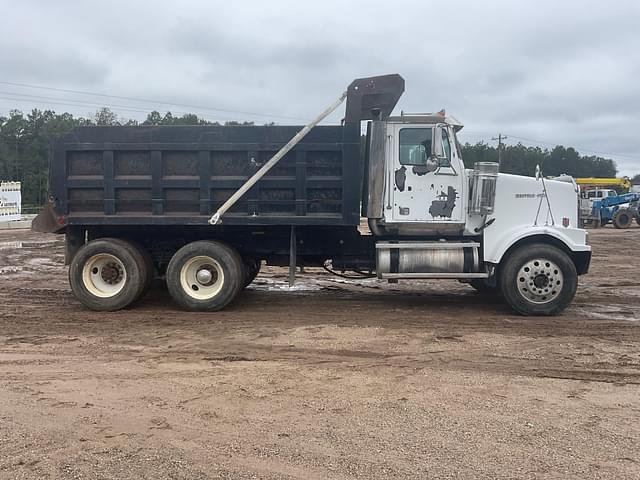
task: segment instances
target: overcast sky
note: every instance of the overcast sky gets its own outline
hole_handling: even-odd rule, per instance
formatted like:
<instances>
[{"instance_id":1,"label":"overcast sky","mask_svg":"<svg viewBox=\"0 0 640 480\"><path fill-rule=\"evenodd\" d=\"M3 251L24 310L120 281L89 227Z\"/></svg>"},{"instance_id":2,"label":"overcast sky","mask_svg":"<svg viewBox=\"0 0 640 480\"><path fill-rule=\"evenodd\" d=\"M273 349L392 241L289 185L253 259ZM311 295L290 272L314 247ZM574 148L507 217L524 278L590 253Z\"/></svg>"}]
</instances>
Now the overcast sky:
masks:
<instances>
[{"instance_id":1,"label":"overcast sky","mask_svg":"<svg viewBox=\"0 0 640 480\"><path fill-rule=\"evenodd\" d=\"M212 120L249 120L294 125L311 118L333 101L353 78L386 73L399 73L406 79L406 91L397 108L412 112L445 110L466 124L460 140L474 142L503 133L527 145L574 146L583 154L595 153L615 159L622 174L640 174L640 1L400 1L213 1L19 1L0 0L0 83L0 116L12 109L48 108L91 117L99 105L111 106L121 117L143 119L147 111L193 112ZM127 97L111 98L51 90L65 89ZM194 106L172 106L162 102Z\"/></svg>"}]
</instances>

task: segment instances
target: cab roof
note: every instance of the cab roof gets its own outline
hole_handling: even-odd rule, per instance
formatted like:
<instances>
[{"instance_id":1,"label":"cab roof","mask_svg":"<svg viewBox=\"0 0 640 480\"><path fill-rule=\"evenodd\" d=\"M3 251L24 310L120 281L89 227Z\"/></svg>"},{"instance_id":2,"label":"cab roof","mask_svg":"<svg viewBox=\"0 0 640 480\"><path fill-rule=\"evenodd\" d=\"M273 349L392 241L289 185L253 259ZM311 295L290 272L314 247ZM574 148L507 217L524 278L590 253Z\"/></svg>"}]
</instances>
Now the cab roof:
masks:
<instances>
[{"instance_id":1,"label":"cab roof","mask_svg":"<svg viewBox=\"0 0 640 480\"><path fill-rule=\"evenodd\" d=\"M462 129L464 125L454 117L446 114L444 110L439 111L441 112L431 113L405 113L402 110L400 116L390 116L386 121L394 123L433 124L444 123L453 127L456 132Z\"/></svg>"}]
</instances>

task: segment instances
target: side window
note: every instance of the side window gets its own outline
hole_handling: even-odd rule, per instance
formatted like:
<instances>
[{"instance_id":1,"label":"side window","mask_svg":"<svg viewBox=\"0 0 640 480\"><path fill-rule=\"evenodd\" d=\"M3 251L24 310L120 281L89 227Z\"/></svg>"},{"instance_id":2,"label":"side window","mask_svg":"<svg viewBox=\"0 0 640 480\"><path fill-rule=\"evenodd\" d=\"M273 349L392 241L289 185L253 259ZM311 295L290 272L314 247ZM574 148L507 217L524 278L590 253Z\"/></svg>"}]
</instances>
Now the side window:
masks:
<instances>
[{"instance_id":1,"label":"side window","mask_svg":"<svg viewBox=\"0 0 640 480\"><path fill-rule=\"evenodd\" d=\"M442 129L442 137L443 151L446 157L446 161L441 161L440 164L441 167L447 167L451 166L451 145L449 139L448 133L446 129Z\"/></svg>"},{"instance_id":2,"label":"side window","mask_svg":"<svg viewBox=\"0 0 640 480\"><path fill-rule=\"evenodd\" d=\"M426 165L428 159L431 154L432 128L405 128L400 130L399 135L399 160L401 165L415 165L422 166Z\"/></svg>"},{"instance_id":3,"label":"side window","mask_svg":"<svg viewBox=\"0 0 640 480\"><path fill-rule=\"evenodd\" d=\"M602 198L603 196L603 191L599 190L597 192L597 198Z\"/></svg>"},{"instance_id":4,"label":"side window","mask_svg":"<svg viewBox=\"0 0 640 480\"><path fill-rule=\"evenodd\" d=\"M596 192L592 190L587 192L588 198L595 198L595 196Z\"/></svg>"}]
</instances>

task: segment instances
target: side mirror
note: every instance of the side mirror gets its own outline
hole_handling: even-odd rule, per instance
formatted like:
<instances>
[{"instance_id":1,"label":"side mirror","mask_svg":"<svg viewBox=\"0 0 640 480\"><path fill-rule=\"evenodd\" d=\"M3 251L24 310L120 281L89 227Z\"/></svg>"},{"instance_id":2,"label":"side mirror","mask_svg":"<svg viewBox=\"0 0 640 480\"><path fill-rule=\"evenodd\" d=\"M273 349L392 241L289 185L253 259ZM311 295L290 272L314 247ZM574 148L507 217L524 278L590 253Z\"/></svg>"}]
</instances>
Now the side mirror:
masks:
<instances>
[{"instance_id":1,"label":"side mirror","mask_svg":"<svg viewBox=\"0 0 640 480\"><path fill-rule=\"evenodd\" d=\"M432 137L432 147L431 156L435 158L436 160L445 159L446 155L443 148L442 135L443 129L443 125L438 124L434 127Z\"/></svg>"},{"instance_id":2,"label":"side mirror","mask_svg":"<svg viewBox=\"0 0 640 480\"><path fill-rule=\"evenodd\" d=\"M441 124L437 124L433 129L433 134L431 144L431 158L439 165L443 163L448 164L449 160L443 146L442 139L443 136L442 133L446 127L445 125Z\"/></svg>"}]
</instances>

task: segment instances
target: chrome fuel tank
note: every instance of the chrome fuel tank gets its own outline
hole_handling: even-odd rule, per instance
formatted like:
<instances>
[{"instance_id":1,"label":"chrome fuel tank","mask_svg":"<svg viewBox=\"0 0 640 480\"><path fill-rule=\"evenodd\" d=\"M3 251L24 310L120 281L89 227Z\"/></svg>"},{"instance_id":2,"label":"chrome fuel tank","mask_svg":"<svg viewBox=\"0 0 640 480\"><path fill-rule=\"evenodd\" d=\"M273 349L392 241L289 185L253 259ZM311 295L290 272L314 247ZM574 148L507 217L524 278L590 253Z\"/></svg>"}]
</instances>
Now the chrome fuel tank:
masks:
<instances>
[{"instance_id":1,"label":"chrome fuel tank","mask_svg":"<svg viewBox=\"0 0 640 480\"><path fill-rule=\"evenodd\" d=\"M449 273L454 274L479 272L479 266L478 243L474 242L377 242L376 247L377 276L382 279L386 274L424 274Z\"/></svg>"}]
</instances>

